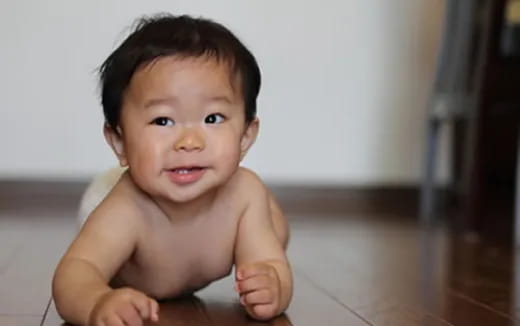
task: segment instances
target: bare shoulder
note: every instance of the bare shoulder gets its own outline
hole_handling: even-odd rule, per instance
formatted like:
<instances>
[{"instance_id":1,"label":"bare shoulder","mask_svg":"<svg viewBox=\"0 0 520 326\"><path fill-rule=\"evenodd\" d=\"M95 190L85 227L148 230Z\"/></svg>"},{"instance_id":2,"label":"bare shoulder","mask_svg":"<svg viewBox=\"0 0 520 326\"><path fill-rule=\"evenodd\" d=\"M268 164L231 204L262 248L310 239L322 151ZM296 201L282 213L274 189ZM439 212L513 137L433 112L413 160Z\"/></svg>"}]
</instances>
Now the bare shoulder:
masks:
<instances>
[{"instance_id":1,"label":"bare shoulder","mask_svg":"<svg viewBox=\"0 0 520 326\"><path fill-rule=\"evenodd\" d=\"M88 261L98 268L101 273L108 279L115 274L119 268L132 254L137 248L144 224L143 209L146 201L139 193L129 176L125 173L103 201L90 215L67 251L64 258L78 258Z\"/></svg>"},{"instance_id":2,"label":"bare shoulder","mask_svg":"<svg viewBox=\"0 0 520 326\"><path fill-rule=\"evenodd\" d=\"M142 222L143 210L144 202L147 200L131 180L130 177L126 171L121 177L114 187L107 195L103 201L92 212L87 221L86 226L91 225L116 226L120 226L126 229L136 227ZM118 230L112 229L116 232Z\"/></svg>"},{"instance_id":3,"label":"bare shoulder","mask_svg":"<svg viewBox=\"0 0 520 326\"><path fill-rule=\"evenodd\" d=\"M249 203L253 200L260 200L264 201L270 197L270 192L264 183L258 175L253 171L244 167L240 167L236 173L234 182L235 186L234 192L235 191L245 200Z\"/></svg>"},{"instance_id":4,"label":"bare shoulder","mask_svg":"<svg viewBox=\"0 0 520 326\"><path fill-rule=\"evenodd\" d=\"M267 199L272 210L281 211L277 203L274 195L271 190L267 187L260 177L253 171L247 168L241 167L237 173L238 173L241 180L241 184L242 188L241 191L248 196L256 194L256 195L260 195L261 199Z\"/></svg>"},{"instance_id":5,"label":"bare shoulder","mask_svg":"<svg viewBox=\"0 0 520 326\"><path fill-rule=\"evenodd\" d=\"M276 235L280 240L284 248L287 246L289 235L289 225L281 208L274 195L271 191L263 182L257 174L250 170L245 168L241 168L238 173L241 174L241 188L240 193L245 196L245 201L247 204L246 209L251 208L254 210L261 211L268 210L264 216L270 216Z\"/></svg>"},{"instance_id":6,"label":"bare shoulder","mask_svg":"<svg viewBox=\"0 0 520 326\"><path fill-rule=\"evenodd\" d=\"M241 186L248 187L253 187L255 191L256 190L266 191L267 189L264 183L260 177L253 171L250 169L244 167L240 167L237 172L237 176L239 180Z\"/></svg>"},{"instance_id":7,"label":"bare shoulder","mask_svg":"<svg viewBox=\"0 0 520 326\"><path fill-rule=\"evenodd\" d=\"M238 267L244 264L275 259L283 259L284 254L283 249L285 245L286 232L279 231L278 225L283 222L283 215L281 215L270 191L257 174L248 169L242 168L237 172L239 179L240 189L240 193L247 203L245 209L240 217L235 250L236 263Z\"/></svg>"}]
</instances>

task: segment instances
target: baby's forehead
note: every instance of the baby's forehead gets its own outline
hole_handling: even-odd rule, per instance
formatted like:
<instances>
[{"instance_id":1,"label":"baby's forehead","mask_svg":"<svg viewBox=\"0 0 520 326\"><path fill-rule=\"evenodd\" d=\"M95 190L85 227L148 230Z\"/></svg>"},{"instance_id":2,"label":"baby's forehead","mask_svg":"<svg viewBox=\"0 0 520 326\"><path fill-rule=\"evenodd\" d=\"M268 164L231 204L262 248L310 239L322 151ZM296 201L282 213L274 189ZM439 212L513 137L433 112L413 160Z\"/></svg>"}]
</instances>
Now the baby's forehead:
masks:
<instances>
[{"instance_id":1,"label":"baby's forehead","mask_svg":"<svg viewBox=\"0 0 520 326\"><path fill-rule=\"evenodd\" d=\"M210 99L224 99L232 105L238 105L245 110L245 102L238 74L233 71L233 67L230 63L210 57L198 57L166 56L155 59L137 68L125 92L123 100L123 106L129 105L137 107L148 106L149 103L164 102L160 99L168 98L183 102L188 101L206 102Z\"/></svg>"},{"instance_id":2,"label":"baby's forehead","mask_svg":"<svg viewBox=\"0 0 520 326\"><path fill-rule=\"evenodd\" d=\"M235 64L231 60L208 55L196 56L174 55L162 56L147 62L138 67L132 76L132 80L140 77L144 75L149 78L154 78L161 75L165 75L169 77L173 74L178 73L185 73L189 71L196 74L208 75L204 80L213 79L218 75L220 78L224 78L229 82L227 83L235 95L241 96L242 87L242 78Z\"/></svg>"},{"instance_id":3,"label":"baby's forehead","mask_svg":"<svg viewBox=\"0 0 520 326\"><path fill-rule=\"evenodd\" d=\"M197 56L175 55L168 56L162 56L146 62L139 66L134 73L134 75L141 71L145 71L149 72L165 69L182 70L188 67L196 67L209 72L209 73L213 73L216 71L222 72L235 82L238 82L240 74L235 64L232 60L208 55Z\"/></svg>"}]
</instances>

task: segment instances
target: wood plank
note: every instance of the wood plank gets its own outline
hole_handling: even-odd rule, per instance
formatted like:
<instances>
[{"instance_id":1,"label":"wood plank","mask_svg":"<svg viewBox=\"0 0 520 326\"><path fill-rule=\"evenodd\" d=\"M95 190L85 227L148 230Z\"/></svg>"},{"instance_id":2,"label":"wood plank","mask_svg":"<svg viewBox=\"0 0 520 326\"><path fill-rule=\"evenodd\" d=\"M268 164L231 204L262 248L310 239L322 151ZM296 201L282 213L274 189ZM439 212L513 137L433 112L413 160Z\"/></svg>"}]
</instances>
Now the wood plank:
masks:
<instances>
[{"instance_id":1,"label":"wood plank","mask_svg":"<svg viewBox=\"0 0 520 326\"><path fill-rule=\"evenodd\" d=\"M295 296L286 314L266 324L279 325L440 325L518 325L513 292L515 285L512 255L502 248L483 243L468 243L452 237L446 228L422 229L411 215L396 214L397 210L385 211L383 205L369 212L363 208L343 210L343 203L334 204L332 209L320 208L319 200L312 202L315 207L307 209L309 203L308 194L302 199L307 205L297 206L298 198L292 198L293 210L289 211L292 234L288 252L295 274ZM3 210L0 204L0 325L39 325L32 322L42 316L50 296L50 282L56 262L76 230L71 202L63 206L33 207L17 211L14 206ZM208 286L195 297L161 303L161 325L258 325L247 317L238 303L231 277ZM43 322L43 326L54 326L63 324L52 304ZM341 196L331 196L324 204L341 201Z\"/></svg>"},{"instance_id":2,"label":"wood plank","mask_svg":"<svg viewBox=\"0 0 520 326\"><path fill-rule=\"evenodd\" d=\"M20 221L19 217L2 215L0 233L0 252L4 252L5 248L9 248L11 255L4 255L0 277L0 314L17 315L42 315L47 305L51 291L50 285L54 270L59 258L65 249L73 233L74 224L73 220L67 216L24 218Z\"/></svg>"},{"instance_id":3,"label":"wood plank","mask_svg":"<svg viewBox=\"0 0 520 326\"><path fill-rule=\"evenodd\" d=\"M192 326L205 325L258 325L259 323L247 317L238 301L237 296L233 290L233 277L227 277L198 292L196 296L178 300L160 302L160 323L151 325L188 325ZM342 326L346 325L359 326L370 325L319 290L303 278L296 275L294 298L286 314L261 325L274 325L278 326L293 325L317 325L324 324L328 326ZM56 312L54 304L51 305L42 326L57 326L63 322Z\"/></svg>"},{"instance_id":4,"label":"wood plank","mask_svg":"<svg viewBox=\"0 0 520 326\"><path fill-rule=\"evenodd\" d=\"M513 320L511 315L490 309L480 302L468 300L454 292L448 286L451 275L449 265L452 253L448 246L450 238L441 230L422 230L412 223L403 222L400 228L395 218L390 225L374 222L373 226L367 219L361 225L359 221L345 222L341 225L324 219L320 225L301 225L292 232L302 234L295 236L290 248L295 247L299 250L292 251L293 261L296 267L318 286L371 323L378 324L419 325L444 325L474 322L476 326L482 321L487 321L481 325L510 325ZM326 226L330 223L334 228Z\"/></svg>"},{"instance_id":5,"label":"wood plank","mask_svg":"<svg viewBox=\"0 0 520 326\"><path fill-rule=\"evenodd\" d=\"M452 291L458 295L472 301L478 302L487 307L505 315L511 315L520 320L520 311L514 308L515 304L514 291L515 287L518 288L520 284L515 284L514 273L515 275L514 257L509 249L495 246L483 241L465 242L459 239L453 239L451 253L449 286Z\"/></svg>"},{"instance_id":6,"label":"wood plank","mask_svg":"<svg viewBox=\"0 0 520 326\"><path fill-rule=\"evenodd\" d=\"M294 293L292 301L285 315L271 322L275 325L311 325L326 324L327 326L360 325L368 325L364 320L338 303L297 273L294 274ZM201 298L210 308L206 310L212 320L217 319L223 321L219 324L225 325L226 318L222 318L222 315L226 314L230 317L234 315L230 320L234 322L227 325L238 325L247 324L248 321L239 305L237 296L233 290L233 278L229 277L211 285L200 292L197 296ZM218 309L211 308L214 303L222 308ZM224 312L226 305L228 311Z\"/></svg>"}]
</instances>

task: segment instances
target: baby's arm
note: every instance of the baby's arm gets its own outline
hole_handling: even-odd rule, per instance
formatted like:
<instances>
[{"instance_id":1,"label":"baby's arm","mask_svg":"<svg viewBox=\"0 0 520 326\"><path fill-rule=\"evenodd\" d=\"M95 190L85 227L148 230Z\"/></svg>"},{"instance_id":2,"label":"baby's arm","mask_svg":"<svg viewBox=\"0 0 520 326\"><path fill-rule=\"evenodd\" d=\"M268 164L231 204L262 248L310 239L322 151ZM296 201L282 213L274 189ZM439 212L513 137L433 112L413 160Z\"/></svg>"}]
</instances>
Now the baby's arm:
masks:
<instances>
[{"instance_id":1,"label":"baby's arm","mask_svg":"<svg viewBox=\"0 0 520 326\"><path fill-rule=\"evenodd\" d=\"M269 193L257 177L248 189L247 197L251 199L240 221L235 250L237 289L240 294L241 302L246 308L247 312L254 318L264 320L272 318L285 311L292 297L292 273L281 242L277 237L270 217Z\"/></svg>"},{"instance_id":2,"label":"baby's arm","mask_svg":"<svg viewBox=\"0 0 520 326\"><path fill-rule=\"evenodd\" d=\"M59 314L68 322L80 325L97 325L99 321L93 319L92 312L96 310L96 315L103 314L107 307L114 307L113 300L114 295L127 301L131 301L141 315L149 314L152 307L155 312L157 303L150 299L141 293L130 289L118 290L114 291L108 284L110 280L124 262L132 253L136 247L138 224L135 215L123 208L110 198L94 211L85 224L77 237L73 242L61 260L55 272L53 283L53 296ZM113 316L111 321L104 321L105 325L118 324L117 317ZM126 307L126 315L136 314Z\"/></svg>"}]
</instances>

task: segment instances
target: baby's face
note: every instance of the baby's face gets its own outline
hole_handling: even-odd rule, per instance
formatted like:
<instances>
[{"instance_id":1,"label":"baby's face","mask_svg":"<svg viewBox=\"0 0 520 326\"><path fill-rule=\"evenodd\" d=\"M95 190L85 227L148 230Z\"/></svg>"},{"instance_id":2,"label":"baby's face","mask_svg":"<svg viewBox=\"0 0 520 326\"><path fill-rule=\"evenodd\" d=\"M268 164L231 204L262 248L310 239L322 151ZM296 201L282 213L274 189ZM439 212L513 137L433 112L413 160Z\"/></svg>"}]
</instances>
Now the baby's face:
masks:
<instances>
[{"instance_id":1,"label":"baby's face","mask_svg":"<svg viewBox=\"0 0 520 326\"><path fill-rule=\"evenodd\" d=\"M241 158L256 136L257 121L247 126L245 120L244 103L238 86L233 85L227 65L218 63L212 59L167 57L160 59L140 69L135 73L125 94L120 120L122 152L121 160L129 166L133 178L142 189L151 195L179 202L184 202L196 198L207 191L226 183L236 170Z\"/></svg>"}]
</instances>

